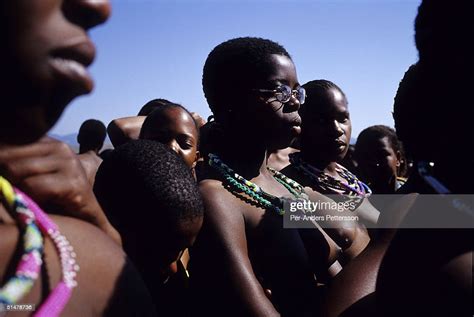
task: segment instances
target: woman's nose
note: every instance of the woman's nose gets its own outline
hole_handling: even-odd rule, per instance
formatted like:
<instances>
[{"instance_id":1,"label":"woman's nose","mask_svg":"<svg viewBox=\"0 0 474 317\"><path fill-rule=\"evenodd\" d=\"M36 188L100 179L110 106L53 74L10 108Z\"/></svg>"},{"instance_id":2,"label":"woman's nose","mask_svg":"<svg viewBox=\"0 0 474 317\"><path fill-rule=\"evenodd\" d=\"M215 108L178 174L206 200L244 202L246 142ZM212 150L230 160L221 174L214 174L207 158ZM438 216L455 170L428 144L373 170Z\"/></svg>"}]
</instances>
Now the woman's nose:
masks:
<instances>
[{"instance_id":1,"label":"woman's nose","mask_svg":"<svg viewBox=\"0 0 474 317\"><path fill-rule=\"evenodd\" d=\"M70 21L79 25L87 30L105 22L109 18L111 11L111 6L109 0L65 0L63 4L63 9L66 16Z\"/></svg>"}]
</instances>

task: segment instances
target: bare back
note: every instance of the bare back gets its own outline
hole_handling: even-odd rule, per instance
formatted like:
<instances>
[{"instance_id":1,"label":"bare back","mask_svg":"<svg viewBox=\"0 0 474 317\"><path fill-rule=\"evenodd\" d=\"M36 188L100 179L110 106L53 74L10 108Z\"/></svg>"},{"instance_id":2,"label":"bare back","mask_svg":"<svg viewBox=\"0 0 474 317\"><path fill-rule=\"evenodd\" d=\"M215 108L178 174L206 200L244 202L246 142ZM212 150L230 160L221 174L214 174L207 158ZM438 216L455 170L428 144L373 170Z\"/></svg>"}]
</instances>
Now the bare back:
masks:
<instances>
[{"instance_id":1,"label":"bare back","mask_svg":"<svg viewBox=\"0 0 474 317\"><path fill-rule=\"evenodd\" d=\"M95 177L96 174L99 167L102 162L102 160L95 152L91 151L77 155L85 172L89 183L92 187L94 185Z\"/></svg>"}]
</instances>

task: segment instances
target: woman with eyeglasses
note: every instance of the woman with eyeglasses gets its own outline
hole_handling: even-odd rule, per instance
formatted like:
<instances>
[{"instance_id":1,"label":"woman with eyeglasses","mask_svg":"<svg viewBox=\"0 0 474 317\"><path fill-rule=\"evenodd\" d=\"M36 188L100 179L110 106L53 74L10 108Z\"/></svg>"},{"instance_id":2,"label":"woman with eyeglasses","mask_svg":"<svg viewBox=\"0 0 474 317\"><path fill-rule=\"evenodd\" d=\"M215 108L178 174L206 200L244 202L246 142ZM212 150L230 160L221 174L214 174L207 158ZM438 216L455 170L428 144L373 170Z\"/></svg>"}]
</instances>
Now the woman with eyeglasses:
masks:
<instances>
[{"instance_id":1,"label":"woman with eyeglasses","mask_svg":"<svg viewBox=\"0 0 474 317\"><path fill-rule=\"evenodd\" d=\"M200 181L200 190L203 196L206 212L203 228L191 252L191 285L195 292L197 311L208 316L311 316L317 310L318 302L314 272L308 253L313 252L323 256L329 247L322 233L316 229L313 248L307 250L297 229L283 229L283 197L294 199L304 199L305 195L300 186L272 169L267 163L269 151L288 147L293 139L299 135L301 120L297 110L305 100L305 93L298 81L295 65L287 51L281 45L269 40L249 37L229 40L215 47L209 55L204 67L203 80L204 92L214 117L203 134L204 154L208 162L206 178Z\"/></svg>"}]
</instances>

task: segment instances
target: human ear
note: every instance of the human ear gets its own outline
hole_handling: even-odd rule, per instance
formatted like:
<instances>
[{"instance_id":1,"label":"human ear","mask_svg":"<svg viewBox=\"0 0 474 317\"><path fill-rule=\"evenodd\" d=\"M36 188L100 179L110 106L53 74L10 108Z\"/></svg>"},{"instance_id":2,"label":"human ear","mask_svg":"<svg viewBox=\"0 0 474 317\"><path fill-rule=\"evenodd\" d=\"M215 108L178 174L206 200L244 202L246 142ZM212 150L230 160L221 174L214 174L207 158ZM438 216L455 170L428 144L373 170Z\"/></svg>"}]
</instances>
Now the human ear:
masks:
<instances>
[{"instance_id":1,"label":"human ear","mask_svg":"<svg viewBox=\"0 0 474 317\"><path fill-rule=\"evenodd\" d=\"M196 151L196 154L192 165L192 169L194 169L196 167L197 163L201 158L200 151Z\"/></svg>"},{"instance_id":2,"label":"human ear","mask_svg":"<svg viewBox=\"0 0 474 317\"><path fill-rule=\"evenodd\" d=\"M399 167L400 167L403 162L403 159L400 151L397 150L396 153L397 161L396 166Z\"/></svg>"}]
</instances>

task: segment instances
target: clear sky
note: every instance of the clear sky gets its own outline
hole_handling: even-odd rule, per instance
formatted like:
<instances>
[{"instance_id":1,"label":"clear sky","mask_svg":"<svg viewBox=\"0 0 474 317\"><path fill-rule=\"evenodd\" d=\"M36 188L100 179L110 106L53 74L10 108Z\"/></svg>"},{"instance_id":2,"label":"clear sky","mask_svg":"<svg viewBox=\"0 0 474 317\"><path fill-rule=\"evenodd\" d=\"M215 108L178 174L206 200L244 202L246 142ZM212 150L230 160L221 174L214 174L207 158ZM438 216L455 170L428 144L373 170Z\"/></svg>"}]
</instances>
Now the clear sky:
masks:
<instances>
[{"instance_id":1,"label":"clear sky","mask_svg":"<svg viewBox=\"0 0 474 317\"><path fill-rule=\"evenodd\" d=\"M283 45L293 57L301 84L314 79L328 79L339 85L347 95L352 119L354 139L366 126L377 124L393 125L391 111L398 84L406 69L417 60L418 56L414 43L413 23L420 0L189 0L112 0L112 17L107 23L91 31L98 50L97 58L91 68L96 84L93 94L78 98L69 106L51 133L62 135L77 132L82 122L90 118L100 119L107 125L112 119L136 114L143 104L154 98L164 98L182 104L191 111L196 111L206 118L210 112L204 97L201 84L202 68L208 53L218 44L231 38L245 36L257 36L271 39Z\"/></svg>"}]
</instances>

